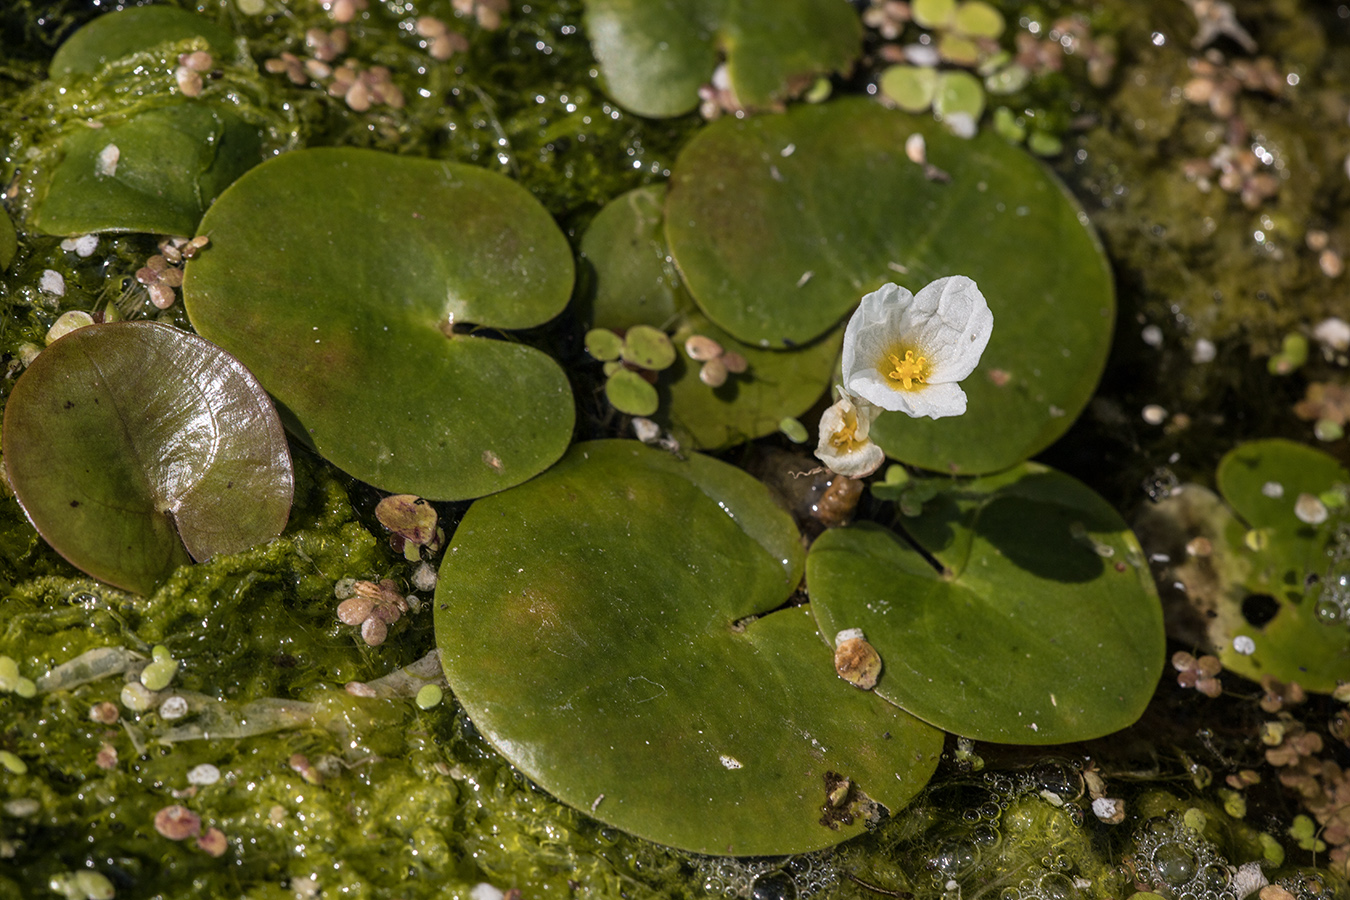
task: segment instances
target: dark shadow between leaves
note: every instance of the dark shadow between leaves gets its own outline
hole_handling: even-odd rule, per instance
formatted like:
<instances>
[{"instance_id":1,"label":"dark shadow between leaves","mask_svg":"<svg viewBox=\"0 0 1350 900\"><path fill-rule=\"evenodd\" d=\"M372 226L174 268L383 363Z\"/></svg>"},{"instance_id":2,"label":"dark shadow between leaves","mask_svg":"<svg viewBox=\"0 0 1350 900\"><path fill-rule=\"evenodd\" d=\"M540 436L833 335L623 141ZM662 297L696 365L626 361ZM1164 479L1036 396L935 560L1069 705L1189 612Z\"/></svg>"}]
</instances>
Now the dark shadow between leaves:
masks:
<instances>
[{"instance_id":1,"label":"dark shadow between leaves","mask_svg":"<svg viewBox=\"0 0 1350 900\"><path fill-rule=\"evenodd\" d=\"M1081 583L1095 579L1103 573L1105 566L1090 537L1091 532L1110 532L1115 530L1110 523L1097 519L1087 510L1070 508L1060 504L1031 499L1026 496L996 496L981 511L974 525L974 531L1017 566L1041 578L1068 583ZM1032 475L1018 483L1019 488L1040 477Z\"/></svg>"}]
</instances>

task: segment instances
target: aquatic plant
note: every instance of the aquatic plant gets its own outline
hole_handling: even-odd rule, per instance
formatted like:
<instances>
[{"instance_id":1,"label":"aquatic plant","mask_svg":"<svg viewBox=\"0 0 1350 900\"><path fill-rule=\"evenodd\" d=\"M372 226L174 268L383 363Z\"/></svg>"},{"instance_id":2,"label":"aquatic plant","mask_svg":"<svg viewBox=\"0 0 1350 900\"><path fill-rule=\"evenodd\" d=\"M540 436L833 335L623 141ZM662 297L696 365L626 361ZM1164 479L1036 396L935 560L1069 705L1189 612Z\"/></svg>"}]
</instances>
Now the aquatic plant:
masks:
<instances>
[{"instance_id":1,"label":"aquatic plant","mask_svg":"<svg viewBox=\"0 0 1350 900\"><path fill-rule=\"evenodd\" d=\"M127 594L76 576L20 522L0 519L7 598L0 636L6 812L19 835L0 893L38 883L88 894L128 883L169 894L226 878L249 889L494 896L492 883L546 893L694 892L690 872L711 889L771 898L841 888L935 896L968 888L1022 899L1212 889L1225 898L1261 874L1226 864L1220 841L1279 865L1280 841L1243 823L1245 779L1214 806L1107 790L1102 773L1046 759L1020 777L965 775L1004 745L1085 742L1130 726L1154 696L1165 657L1161 608L1142 552L1121 515L1084 483L1029 458L1055 445L1096 392L1116 319L1112 274L1082 207L1012 139L1049 150L1062 123L1039 108L1078 100L1027 96L970 141L948 133L985 103L978 79L954 69L930 80L940 124L857 96L827 101L860 56L883 96L905 77L845 3L586 3L390 3L345 0L277 15L266 2L223 0L193 13L158 6L97 18L52 60L48 80L19 92L0 235L10 355L4 462L20 501L54 548ZM1218 688L1218 667L1335 689L1344 631L1316 623L1344 612L1333 528L1346 501L1326 461L1258 445L1223 461L1211 562L1230 578L1206 650L1173 657L1179 686ZM991 6L915 3L942 60L976 67L990 93L1037 76ZM223 372L232 352L248 384L200 390L192 367L133 365L148 345ZM967 299L955 362L909 313ZM71 518L70 489L86 480L128 516L114 523ZM1289 779L1310 775L1313 739L1291 727L1274 752ZM1308 498L1265 508L1251 482L1285 466ZM139 410L160 426L118 430L84 409L88 395ZM153 335L84 354L119 368L103 382L69 350L109 333ZM773 434L818 422L826 472ZM236 393L249 402L243 431L196 440ZM76 835L100 853L83 879L57 841ZM186 467L211 484L183 498L160 488ZM853 324L895 298L895 326ZM147 148L161 150L179 177L155 179ZM1254 623L1253 592L1270 593L1275 619ZM699 108L714 123L645 120ZM1087 26L1055 24L1054 33L1082 48ZM1302 689L1270 681L1266 694L1291 705ZM143 553L108 563L128 530ZM64 378L96 384L65 408ZM1310 817L1289 848L1320 846ZM927 793L946 741L951 753L940 787ZM789 860L710 858L809 852ZM269 498L244 510L231 490ZM918 416L881 415L864 397Z\"/></svg>"}]
</instances>

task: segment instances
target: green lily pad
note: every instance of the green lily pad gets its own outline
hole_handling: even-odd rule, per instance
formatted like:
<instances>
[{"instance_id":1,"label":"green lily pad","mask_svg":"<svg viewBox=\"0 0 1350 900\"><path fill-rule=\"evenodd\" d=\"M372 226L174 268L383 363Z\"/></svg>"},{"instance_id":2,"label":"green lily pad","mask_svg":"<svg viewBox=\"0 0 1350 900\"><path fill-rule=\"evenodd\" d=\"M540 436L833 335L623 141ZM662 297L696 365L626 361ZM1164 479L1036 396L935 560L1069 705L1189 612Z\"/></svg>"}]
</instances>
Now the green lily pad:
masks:
<instances>
[{"instance_id":1,"label":"green lily pad","mask_svg":"<svg viewBox=\"0 0 1350 900\"><path fill-rule=\"evenodd\" d=\"M711 82L721 51L725 51L729 86L741 104L749 108L767 108L783 102L820 75L848 71L860 53L862 29L857 13L840 0L586 0L586 28L610 95L623 107L640 115L657 118L681 115L699 106L699 88Z\"/></svg>"},{"instance_id":2,"label":"green lily pad","mask_svg":"<svg viewBox=\"0 0 1350 900\"><path fill-rule=\"evenodd\" d=\"M649 416L658 410L659 399L656 389L639 374L631 369L620 367L609 375L605 385L606 396L612 406L619 411L629 415Z\"/></svg>"},{"instance_id":3,"label":"green lily pad","mask_svg":"<svg viewBox=\"0 0 1350 900\"><path fill-rule=\"evenodd\" d=\"M967 72L961 71L941 72L937 79L935 95L933 101L934 112L944 120L956 115L968 115L974 121L978 121L983 111L985 103L984 89L979 79Z\"/></svg>"},{"instance_id":4,"label":"green lily pad","mask_svg":"<svg viewBox=\"0 0 1350 900\"><path fill-rule=\"evenodd\" d=\"M16 383L5 408L3 439L7 476L20 503L42 536L77 568L118 587L147 595L181 564L243 550L279 535L288 518L293 491L291 461L284 433L268 395L238 361L205 340L158 323L124 322L88 326L69 333L43 350Z\"/></svg>"},{"instance_id":5,"label":"green lily pad","mask_svg":"<svg viewBox=\"0 0 1350 900\"><path fill-rule=\"evenodd\" d=\"M1001 12L993 6L980 0L968 0L955 9L952 27L965 36L997 39L1002 35L1007 24Z\"/></svg>"},{"instance_id":6,"label":"green lily pad","mask_svg":"<svg viewBox=\"0 0 1350 900\"><path fill-rule=\"evenodd\" d=\"M138 232L187 235L194 232L207 206L231 183L262 159L260 133L231 112L194 101L184 102L142 112L122 122L95 129L77 129L63 138L63 158L54 168L34 214L35 227L50 234L71 235L99 232Z\"/></svg>"},{"instance_id":7,"label":"green lily pad","mask_svg":"<svg viewBox=\"0 0 1350 900\"><path fill-rule=\"evenodd\" d=\"M7 269L17 252L17 234L7 210L0 206L0 271Z\"/></svg>"},{"instance_id":8,"label":"green lily pad","mask_svg":"<svg viewBox=\"0 0 1350 900\"><path fill-rule=\"evenodd\" d=\"M628 329L624 337L622 355L625 361L641 368L653 371L660 371L669 367L675 361L675 349L669 338L659 329L649 325L639 324Z\"/></svg>"},{"instance_id":9,"label":"green lily pad","mask_svg":"<svg viewBox=\"0 0 1350 900\"><path fill-rule=\"evenodd\" d=\"M289 426L339 468L383 490L443 501L480 496L520 483L555 462L571 440L575 409L568 380L554 359L527 345L460 332L466 324L515 330L544 323L565 307L573 284L573 258L566 240L544 208L523 188L506 178L476 167L353 149L320 148L285 153L250 171L218 199L200 225L212 244L185 268L184 302L196 330L237 355L286 409Z\"/></svg>"},{"instance_id":10,"label":"green lily pad","mask_svg":"<svg viewBox=\"0 0 1350 900\"><path fill-rule=\"evenodd\" d=\"M934 68L900 64L889 66L880 74L879 85L882 93L901 109L913 113L921 112L930 108L937 92L938 74Z\"/></svg>"},{"instance_id":11,"label":"green lily pad","mask_svg":"<svg viewBox=\"0 0 1350 900\"><path fill-rule=\"evenodd\" d=\"M860 627L886 664L875 692L940 728L976 739L1019 744L1054 744L1099 737L1134 723L1150 699L1162 669L1165 649L1161 606L1137 541L1116 512L1090 489L1070 477L1032 462L975 481L952 481L914 517L902 520L910 538L870 523L825 532L812 546L807 566L811 603L823 634Z\"/></svg>"},{"instance_id":12,"label":"green lily pad","mask_svg":"<svg viewBox=\"0 0 1350 900\"><path fill-rule=\"evenodd\" d=\"M1040 162L992 133L962 141L928 117L914 117L861 99L795 108L785 115L718 120L688 142L675 165L667 207L666 233L676 262L693 297L710 318L744 342L771 347L798 346L835 327L864 294L894 280L915 292L937 277L962 273L977 281L997 323L980 368L963 386L969 400L967 415L933 421L882 415L873 426L873 438L892 457L921 467L965 473L996 472L1039 452L1064 433L1090 397L1106 361L1114 318L1113 282L1106 258L1081 209ZM925 136L928 160L952 176L949 182L926 177L926 168L905 158L905 141L914 132Z\"/></svg>"},{"instance_id":13,"label":"green lily pad","mask_svg":"<svg viewBox=\"0 0 1350 900\"><path fill-rule=\"evenodd\" d=\"M585 336L585 346L588 354L598 361L607 362L618 360L623 350L623 339L616 333L606 328L592 328Z\"/></svg>"},{"instance_id":14,"label":"green lily pad","mask_svg":"<svg viewBox=\"0 0 1350 900\"><path fill-rule=\"evenodd\" d=\"M1325 522L1313 524L1300 520L1294 510L1302 493L1315 497L1337 486L1350 485L1350 471L1324 452L1286 440L1272 439L1245 443L1223 457L1216 474L1218 488L1241 521L1229 519L1224 524L1222 549L1228 556L1228 569L1239 577L1209 625L1209 635L1225 667L1256 681L1266 672L1283 681L1298 681L1305 689L1328 694L1339 681L1350 681L1350 619L1344 614L1350 602L1350 547L1340 546L1343 557L1337 564L1327 552L1345 539L1336 532L1347 520L1346 510L1330 510ZM1276 605L1255 625L1243 613L1253 595L1270 598ZM1255 650L1249 654L1236 651L1233 638L1249 637ZM1330 599L1337 592L1340 602Z\"/></svg>"},{"instance_id":15,"label":"green lily pad","mask_svg":"<svg viewBox=\"0 0 1350 900\"><path fill-rule=\"evenodd\" d=\"M214 53L223 56L232 54L235 40L229 31L200 16L175 7L159 5L127 8L98 17L79 29L55 51L49 69L49 76L53 78L72 73L93 74L107 63L163 43L181 41L196 37L204 39Z\"/></svg>"},{"instance_id":16,"label":"green lily pad","mask_svg":"<svg viewBox=\"0 0 1350 900\"><path fill-rule=\"evenodd\" d=\"M829 846L863 831L861 794L895 812L929 780L941 748L941 733L836 677L831 651L802 607L779 610L800 579L802 557L798 532L760 484L736 468L696 453L684 460L630 440L576 444L556 466L526 485L474 503L459 526L442 565L436 596L436 632L447 679L478 729L518 768L559 799L640 837L696 852L734 855L794 853ZM844 776L853 786L838 808L827 807L827 794Z\"/></svg>"},{"instance_id":17,"label":"green lily pad","mask_svg":"<svg viewBox=\"0 0 1350 900\"><path fill-rule=\"evenodd\" d=\"M805 414L828 387L842 343L842 328L794 352L770 351L740 342L708 319L693 302L670 261L663 231L663 186L653 186L630 191L603 207L583 237L580 249L592 268L592 292L582 299L595 325L622 330L641 324L672 330L676 358L657 383L662 396L656 420L673 431L681 442L699 449L719 449L778 431L783 418ZM690 359L683 348L688 337L698 334L714 339L727 351L738 353L748 361L745 373L731 375L721 387L713 388L699 380L700 364Z\"/></svg>"}]
</instances>

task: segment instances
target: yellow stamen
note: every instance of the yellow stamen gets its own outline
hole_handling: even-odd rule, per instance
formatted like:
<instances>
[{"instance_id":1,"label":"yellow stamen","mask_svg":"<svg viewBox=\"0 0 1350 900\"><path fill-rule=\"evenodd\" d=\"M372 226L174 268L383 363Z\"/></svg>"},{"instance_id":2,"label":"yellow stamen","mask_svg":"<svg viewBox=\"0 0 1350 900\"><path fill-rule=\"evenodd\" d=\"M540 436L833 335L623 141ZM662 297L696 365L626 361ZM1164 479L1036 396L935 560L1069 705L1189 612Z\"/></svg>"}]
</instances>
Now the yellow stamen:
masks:
<instances>
[{"instance_id":1,"label":"yellow stamen","mask_svg":"<svg viewBox=\"0 0 1350 900\"><path fill-rule=\"evenodd\" d=\"M856 443L857 420L856 413L846 417L844 422L840 429L833 434L830 438L831 445L842 450L850 448Z\"/></svg>"},{"instance_id":2,"label":"yellow stamen","mask_svg":"<svg viewBox=\"0 0 1350 900\"><path fill-rule=\"evenodd\" d=\"M921 356L916 358L913 350L905 350L903 360L894 354L889 354L889 358L895 369L885 376L892 382L899 382L904 390L914 390L915 384L921 385L925 384L929 368L925 357Z\"/></svg>"}]
</instances>

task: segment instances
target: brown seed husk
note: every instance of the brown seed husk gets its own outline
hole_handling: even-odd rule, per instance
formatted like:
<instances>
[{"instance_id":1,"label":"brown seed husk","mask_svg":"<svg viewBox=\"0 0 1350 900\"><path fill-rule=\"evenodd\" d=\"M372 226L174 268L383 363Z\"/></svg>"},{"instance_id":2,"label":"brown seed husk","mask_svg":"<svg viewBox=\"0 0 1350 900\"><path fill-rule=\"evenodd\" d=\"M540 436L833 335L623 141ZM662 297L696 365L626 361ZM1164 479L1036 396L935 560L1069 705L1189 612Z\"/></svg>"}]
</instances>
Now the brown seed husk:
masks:
<instances>
[{"instance_id":1,"label":"brown seed husk","mask_svg":"<svg viewBox=\"0 0 1350 900\"><path fill-rule=\"evenodd\" d=\"M841 642L835 652L835 668L840 677L862 690L872 690L877 683L882 667L882 661L876 649L864 639L854 638Z\"/></svg>"}]
</instances>

